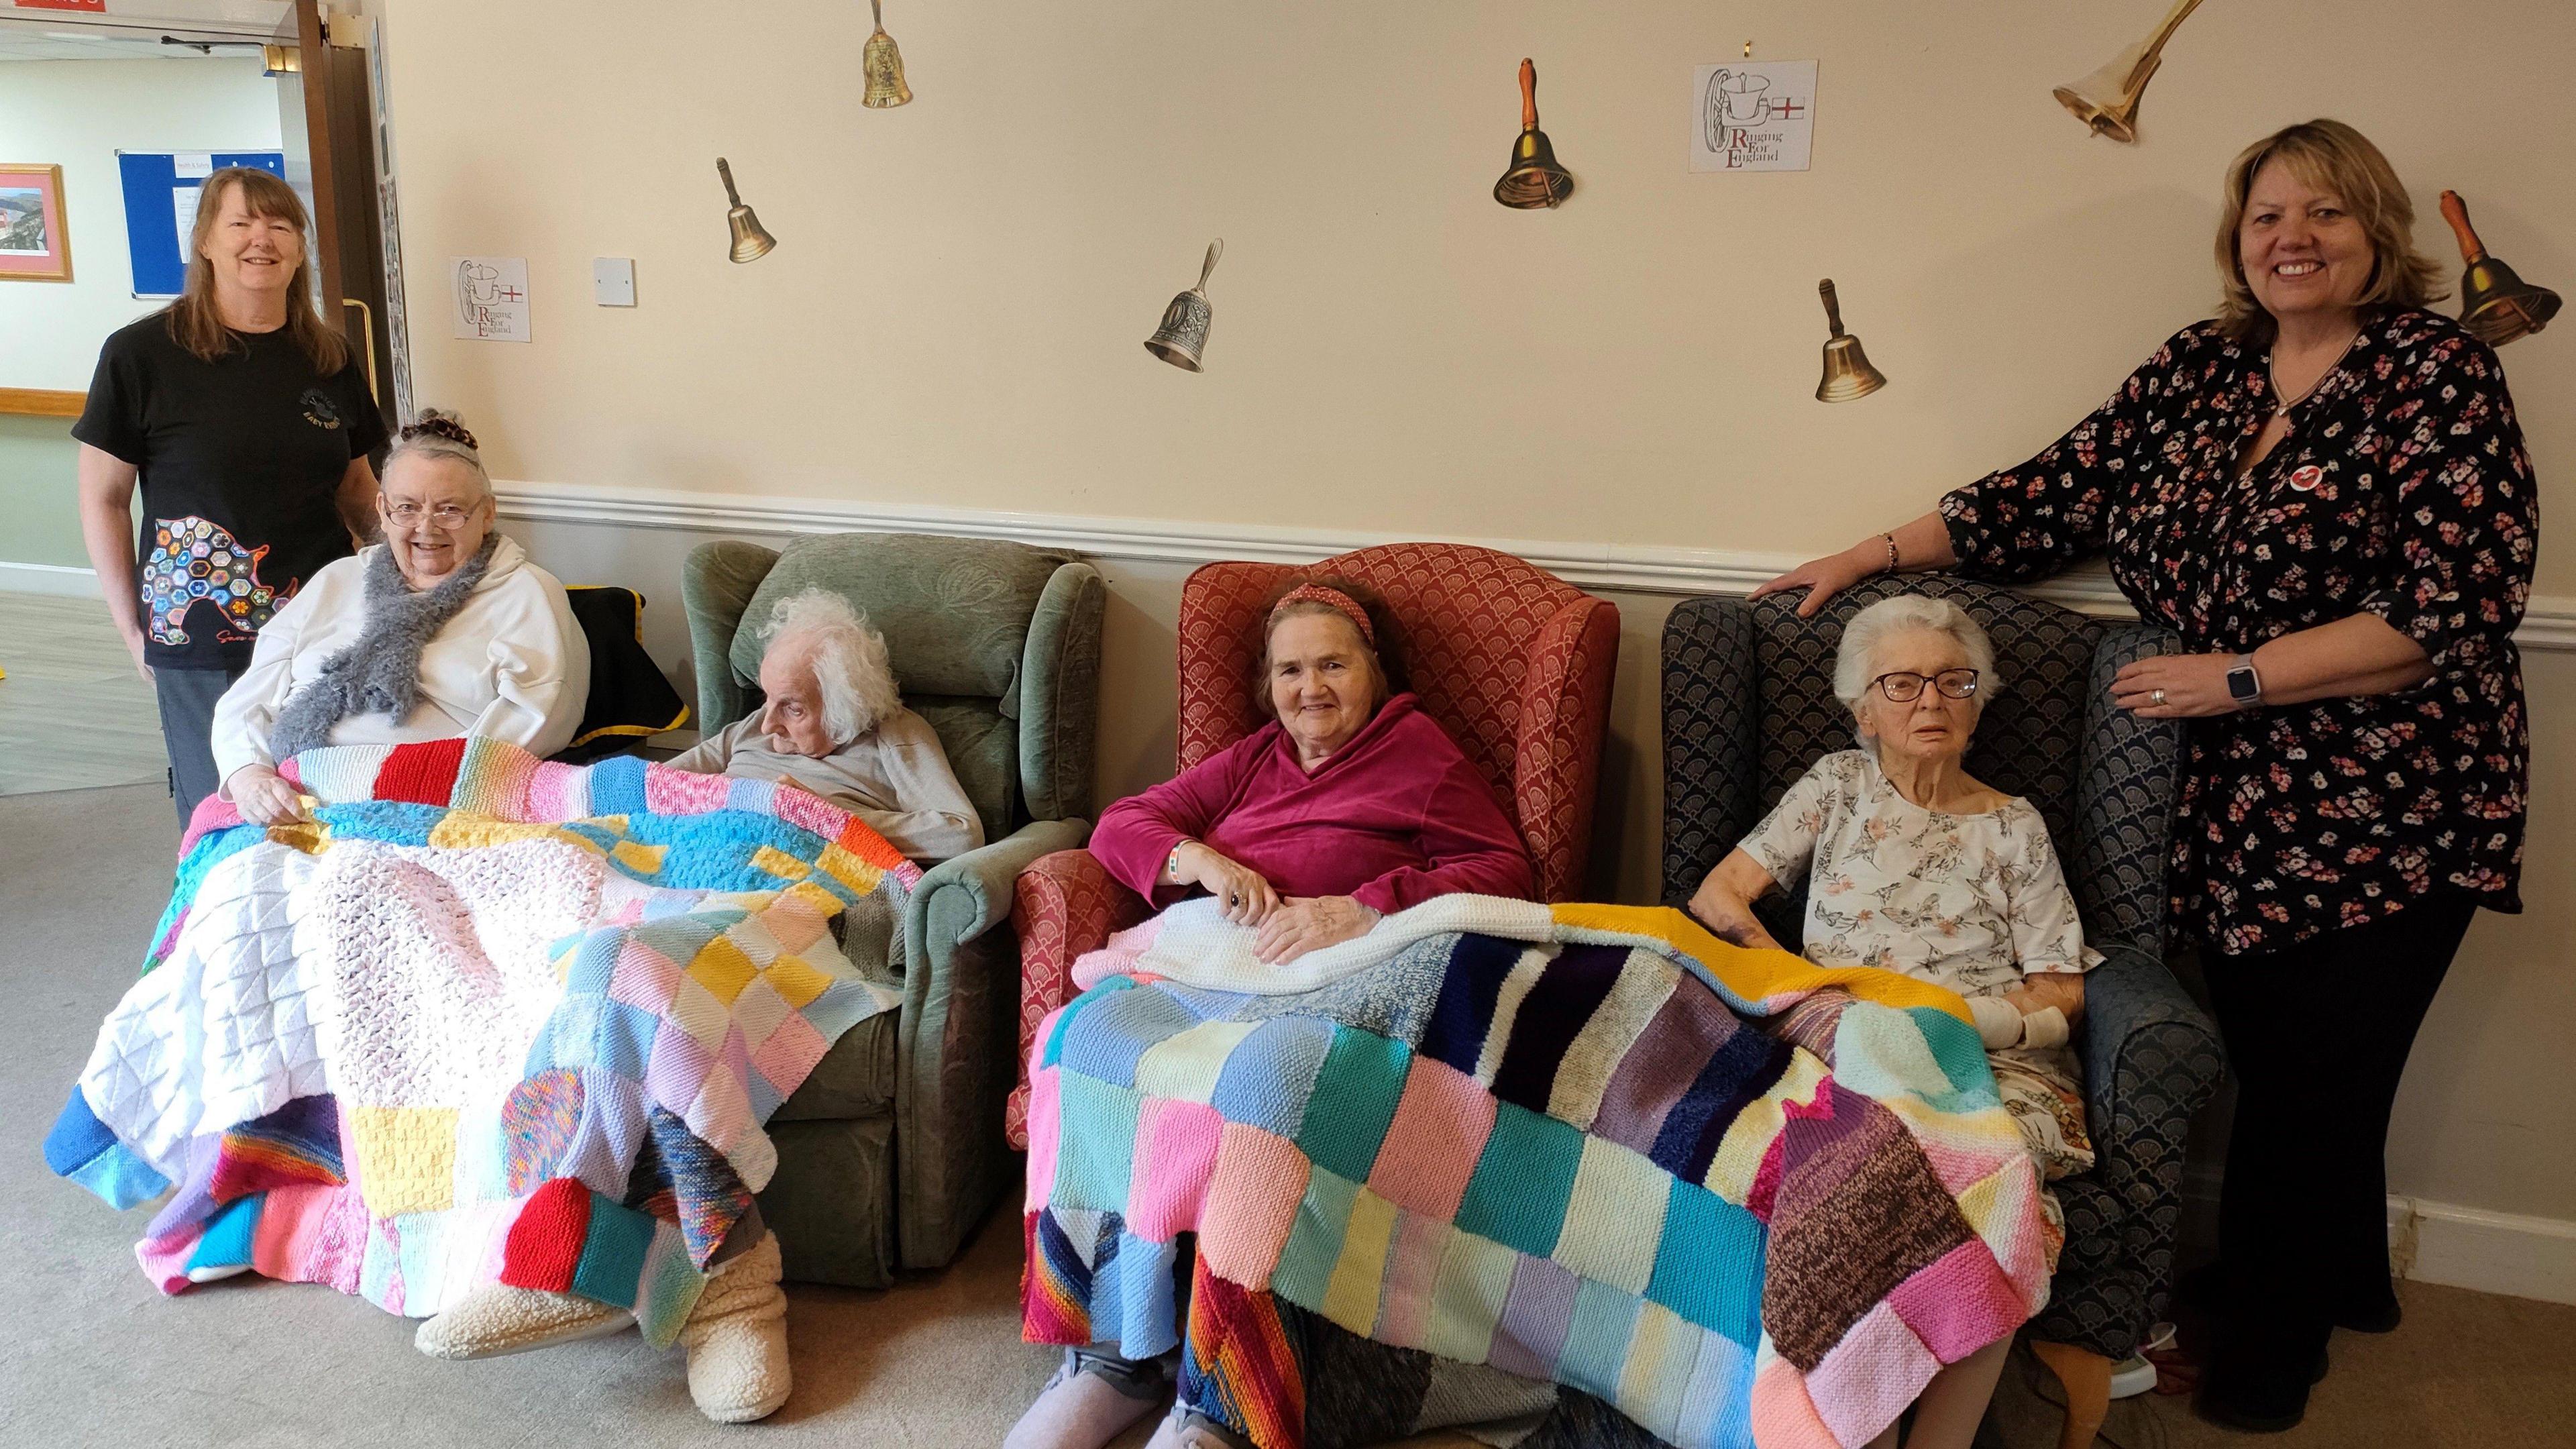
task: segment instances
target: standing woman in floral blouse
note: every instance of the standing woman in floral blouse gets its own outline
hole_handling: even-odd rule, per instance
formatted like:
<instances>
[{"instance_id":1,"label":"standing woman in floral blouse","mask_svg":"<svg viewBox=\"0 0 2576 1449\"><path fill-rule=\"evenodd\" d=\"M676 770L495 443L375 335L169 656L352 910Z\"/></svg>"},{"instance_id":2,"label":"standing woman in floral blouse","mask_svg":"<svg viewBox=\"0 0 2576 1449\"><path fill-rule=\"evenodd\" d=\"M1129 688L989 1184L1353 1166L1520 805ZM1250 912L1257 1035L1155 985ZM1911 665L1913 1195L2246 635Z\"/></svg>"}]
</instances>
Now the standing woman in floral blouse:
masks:
<instances>
[{"instance_id":1,"label":"standing woman in floral blouse","mask_svg":"<svg viewBox=\"0 0 2576 1449\"><path fill-rule=\"evenodd\" d=\"M1932 513L1772 580L1756 593L1806 589L1802 615L1860 579L1888 570L1949 569L2012 582L2043 577L2097 551L2140 614L2180 632L2186 653L2131 663L2112 682L2113 703L2145 717L2187 720L2189 750L2171 878L2176 916L2203 938L2206 980L2240 1091L2223 1192L2220 1263L2193 1283L2219 1330L2200 1394L2203 1415L2242 1429L2284 1429L2299 1421L2333 1326L2384 1333L2398 1321L2384 1238L2385 1132L2409 1048L2477 907L2517 912L2529 753L2524 691L2512 634L2523 616L2537 547L2535 479L2496 355L2453 321L2428 311L2436 269L2410 248L2411 201L2383 155L2351 126L2324 119L2289 127L2245 150L2229 169L2216 251L2225 292L2219 317L2177 332L2095 412L2035 458L1946 494Z\"/></svg>"}]
</instances>

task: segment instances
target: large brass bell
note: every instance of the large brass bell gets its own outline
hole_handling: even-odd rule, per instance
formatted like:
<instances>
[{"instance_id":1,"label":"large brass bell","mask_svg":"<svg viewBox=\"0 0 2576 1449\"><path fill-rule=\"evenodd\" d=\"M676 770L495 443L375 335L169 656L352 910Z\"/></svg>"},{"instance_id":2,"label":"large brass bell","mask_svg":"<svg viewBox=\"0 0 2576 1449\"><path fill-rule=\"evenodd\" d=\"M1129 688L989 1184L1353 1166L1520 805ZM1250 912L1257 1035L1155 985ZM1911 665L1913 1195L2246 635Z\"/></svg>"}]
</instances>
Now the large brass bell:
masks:
<instances>
[{"instance_id":1,"label":"large brass bell","mask_svg":"<svg viewBox=\"0 0 2576 1449\"><path fill-rule=\"evenodd\" d=\"M863 75L866 83L861 105L872 108L889 108L903 105L914 99L905 79L901 56L894 40L882 27L882 0L870 0L876 28L863 49Z\"/></svg>"},{"instance_id":2,"label":"large brass bell","mask_svg":"<svg viewBox=\"0 0 2576 1449\"><path fill-rule=\"evenodd\" d=\"M1821 379L1815 395L1818 400L1830 403L1857 400L1885 386L1887 378L1868 361L1859 338L1844 332L1834 282L1826 278L1818 284L1831 335L1823 347Z\"/></svg>"},{"instance_id":3,"label":"large brass bell","mask_svg":"<svg viewBox=\"0 0 2576 1449\"><path fill-rule=\"evenodd\" d=\"M2097 134L2123 143L2134 142L2137 109L2145 87L2160 65L2161 51L2181 22L2197 7L2201 0L2177 0L2163 22L2150 37L2121 51L2113 61L2082 79L2053 89L2053 97Z\"/></svg>"},{"instance_id":4,"label":"large brass bell","mask_svg":"<svg viewBox=\"0 0 2576 1449\"><path fill-rule=\"evenodd\" d=\"M2454 231L2466 267L2461 285L2463 326L2492 346L2500 346L2544 327L2561 307L2561 298L2552 290L2523 282L2512 268L2488 255L2472 226L2464 203L2454 191L2444 190L2440 198L2441 212Z\"/></svg>"},{"instance_id":5,"label":"large brass bell","mask_svg":"<svg viewBox=\"0 0 2576 1449\"><path fill-rule=\"evenodd\" d=\"M1535 70L1533 60L1524 57L1519 72L1522 101L1522 132L1515 142L1507 170L1495 184L1494 195L1499 203L1515 209L1552 208L1561 204L1574 190L1574 179L1556 160L1549 138L1539 129L1535 92Z\"/></svg>"},{"instance_id":6,"label":"large brass bell","mask_svg":"<svg viewBox=\"0 0 2576 1449\"><path fill-rule=\"evenodd\" d=\"M776 246L775 238L762 227L752 209L741 202L727 159L719 157L717 166L728 196L729 206L727 221L731 237L729 257L733 263L747 263L765 255Z\"/></svg>"}]
</instances>

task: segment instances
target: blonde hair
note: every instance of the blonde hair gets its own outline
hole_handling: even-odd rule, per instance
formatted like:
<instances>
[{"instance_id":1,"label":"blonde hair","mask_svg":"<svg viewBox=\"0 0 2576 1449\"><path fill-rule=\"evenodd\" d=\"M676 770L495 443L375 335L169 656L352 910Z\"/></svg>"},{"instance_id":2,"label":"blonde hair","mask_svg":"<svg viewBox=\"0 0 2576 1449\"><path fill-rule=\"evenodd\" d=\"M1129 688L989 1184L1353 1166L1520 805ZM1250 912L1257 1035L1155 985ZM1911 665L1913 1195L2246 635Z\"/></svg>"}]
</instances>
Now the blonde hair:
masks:
<instances>
[{"instance_id":1,"label":"blonde hair","mask_svg":"<svg viewBox=\"0 0 2576 1449\"><path fill-rule=\"evenodd\" d=\"M350 348L341 331L325 324L312 305L312 232L302 201L286 182L264 169L231 166L214 172L200 187L199 204L190 238L183 293L166 311L168 334L177 345L205 362L217 361L237 347L217 305L211 264L203 254L229 191L238 187L248 210L257 217L285 221L306 239L305 254L288 281L286 302L288 335L322 378L334 376L348 363Z\"/></svg>"},{"instance_id":2,"label":"blonde hair","mask_svg":"<svg viewBox=\"0 0 2576 1449\"><path fill-rule=\"evenodd\" d=\"M2414 216L2411 197L2382 152L2355 128L2337 120L2321 118L2284 128L2244 149L2228 167L2214 250L2223 285L2219 321L2222 332L2241 341L2268 343L2276 325L2254 296L2244 275L2237 243L2251 187L2263 167L2277 159L2304 183L2335 195L2363 229L2373 252L2372 270L2356 303L2362 307L2421 308L2441 298L2438 265L2414 250L2411 239Z\"/></svg>"},{"instance_id":3,"label":"blonde hair","mask_svg":"<svg viewBox=\"0 0 2576 1449\"><path fill-rule=\"evenodd\" d=\"M884 637L841 595L816 585L777 602L765 632L766 652L787 648L803 652L809 661L821 700L826 733L837 749L870 732L902 705Z\"/></svg>"}]
</instances>

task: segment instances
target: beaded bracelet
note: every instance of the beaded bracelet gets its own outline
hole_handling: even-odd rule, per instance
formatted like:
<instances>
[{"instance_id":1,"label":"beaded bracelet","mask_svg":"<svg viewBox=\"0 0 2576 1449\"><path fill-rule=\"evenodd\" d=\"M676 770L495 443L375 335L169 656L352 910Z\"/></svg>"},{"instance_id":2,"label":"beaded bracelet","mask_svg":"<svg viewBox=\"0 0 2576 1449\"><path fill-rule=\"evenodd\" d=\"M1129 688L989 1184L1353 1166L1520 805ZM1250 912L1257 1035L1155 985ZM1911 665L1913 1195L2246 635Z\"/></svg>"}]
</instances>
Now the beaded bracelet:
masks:
<instances>
[{"instance_id":1,"label":"beaded bracelet","mask_svg":"<svg viewBox=\"0 0 2576 1449\"><path fill-rule=\"evenodd\" d=\"M1898 546L1891 532L1881 535L1887 546L1887 573L1893 574L1899 571L1900 563Z\"/></svg>"}]
</instances>

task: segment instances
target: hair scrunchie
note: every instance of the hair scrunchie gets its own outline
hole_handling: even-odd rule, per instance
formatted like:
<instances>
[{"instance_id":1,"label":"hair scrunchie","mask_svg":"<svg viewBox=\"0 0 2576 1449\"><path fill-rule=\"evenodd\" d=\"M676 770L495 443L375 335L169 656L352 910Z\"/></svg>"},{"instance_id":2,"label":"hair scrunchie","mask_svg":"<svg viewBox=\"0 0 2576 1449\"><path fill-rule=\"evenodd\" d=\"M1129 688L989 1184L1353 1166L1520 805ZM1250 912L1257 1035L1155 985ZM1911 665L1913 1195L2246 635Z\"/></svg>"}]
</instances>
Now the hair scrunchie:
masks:
<instances>
[{"instance_id":1,"label":"hair scrunchie","mask_svg":"<svg viewBox=\"0 0 2576 1449\"><path fill-rule=\"evenodd\" d=\"M457 443L470 450L479 451L479 445L474 434L452 416L432 412L401 428L398 436L405 441L424 435L437 436Z\"/></svg>"},{"instance_id":2,"label":"hair scrunchie","mask_svg":"<svg viewBox=\"0 0 2576 1449\"><path fill-rule=\"evenodd\" d=\"M1331 608L1348 618L1353 624L1365 644L1373 651L1378 647L1374 628L1366 611L1348 594L1328 586L1309 583L1286 592L1274 605L1268 623L1274 628L1284 610L1296 603L1317 603Z\"/></svg>"}]
</instances>

